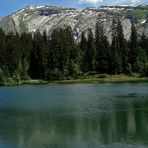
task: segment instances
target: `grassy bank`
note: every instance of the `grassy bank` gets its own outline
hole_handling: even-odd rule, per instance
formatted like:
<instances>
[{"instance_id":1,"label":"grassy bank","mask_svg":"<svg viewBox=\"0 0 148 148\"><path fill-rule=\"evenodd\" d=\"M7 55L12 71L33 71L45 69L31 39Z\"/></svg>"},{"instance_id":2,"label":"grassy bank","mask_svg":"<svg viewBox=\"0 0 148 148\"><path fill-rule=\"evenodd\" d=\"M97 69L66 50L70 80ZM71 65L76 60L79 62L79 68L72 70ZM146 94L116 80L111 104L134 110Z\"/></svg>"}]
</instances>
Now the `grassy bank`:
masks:
<instances>
[{"instance_id":1,"label":"grassy bank","mask_svg":"<svg viewBox=\"0 0 148 148\"><path fill-rule=\"evenodd\" d=\"M148 81L148 77L142 77L138 74L128 75L123 74L117 75L98 74L94 74L96 75L89 75L79 76L76 78L75 79L70 77L68 78L63 79L59 80L46 81L42 80L31 80L33 79L27 80L23 80L22 82L22 80L18 82L13 81L8 83L3 84L3 86L9 86L22 85L27 84L31 85L36 84L52 84L50 83L57 84L64 84L81 83L97 83L114 82L129 82L144 81Z\"/></svg>"},{"instance_id":2,"label":"grassy bank","mask_svg":"<svg viewBox=\"0 0 148 148\"><path fill-rule=\"evenodd\" d=\"M148 77L139 77L141 76L137 74L133 75L126 75L122 74L118 75L112 75L102 74L98 74L96 75L80 76L79 77L75 79L61 80L52 81L52 83L96 83L111 82L126 82L130 81L128 82L141 81L148 81Z\"/></svg>"},{"instance_id":3,"label":"grassy bank","mask_svg":"<svg viewBox=\"0 0 148 148\"><path fill-rule=\"evenodd\" d=\"M11 82L7 82L0 85L1 86L13 86L20 85L31 84L29 85L38 84L48 84L49 82L48 81L40 80L35 80L29 79L31 80L22 80L18 82L13 81Z\"/></svg>"}]
</instances>

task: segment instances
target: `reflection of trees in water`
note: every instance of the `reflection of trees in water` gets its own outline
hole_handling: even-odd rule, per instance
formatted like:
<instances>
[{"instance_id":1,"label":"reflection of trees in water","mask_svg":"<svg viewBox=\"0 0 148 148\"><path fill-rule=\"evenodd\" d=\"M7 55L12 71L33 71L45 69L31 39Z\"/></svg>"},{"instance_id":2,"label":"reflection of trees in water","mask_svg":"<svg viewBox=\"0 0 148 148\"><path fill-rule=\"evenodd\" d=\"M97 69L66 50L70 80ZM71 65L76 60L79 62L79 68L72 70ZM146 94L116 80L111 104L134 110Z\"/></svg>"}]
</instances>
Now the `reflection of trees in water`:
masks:
<instances>
[{"instance_id":1,"label":"reflection of trees in water","mask_svg":"<svg viewBox=\"0 0 148 148\"><path fill-rule=\"evenodd\" d=\"M128 143L133 142L146 143L148 138L148 109L147 111L148 106L148 102L134 103L124 104L118 102L115 106L113 112L94 116L79 116L81 117L75 116L48 116L48 114L32 113L31 112L19 111L16 112L12 110L10 117L10 112L4 111L0 115L1 120L0 123L0 137L4 137L4 140L16 143L20 146L29 148L36 147L36 148L50 146L64 148L72 146L74 147L79 146L85 147L89 146L92 147L96 147L101 144L116 143L123 143L121 142Z\"/></svg>"}]
</instances>

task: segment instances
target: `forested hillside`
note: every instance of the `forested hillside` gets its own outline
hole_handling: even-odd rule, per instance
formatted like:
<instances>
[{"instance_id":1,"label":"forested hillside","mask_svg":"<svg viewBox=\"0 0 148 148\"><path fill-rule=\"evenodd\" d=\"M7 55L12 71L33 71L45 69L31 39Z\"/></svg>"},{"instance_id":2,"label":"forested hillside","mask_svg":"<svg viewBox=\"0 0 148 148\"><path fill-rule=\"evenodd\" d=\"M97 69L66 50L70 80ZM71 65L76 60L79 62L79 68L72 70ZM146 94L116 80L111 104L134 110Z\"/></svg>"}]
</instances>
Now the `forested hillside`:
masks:
<instances>
[{"instance_id":1,"label":"forested hillside","mask_svg":"<svg viewBox=\"0 0 148 148\"><path fill-rule=\"evenodd\" d=\"M137 33L134 23L132 23L130 40L126 40L123 33L123 28L121 22L117 19L112 19L112 38L110 43L106 36L104 31L104 27L102 22L99 18L95 26L95 35L90 27L87 32L82 32L81 36L81 40L79 43L75 42L74 35L72 30L70 26L63 28L58 28L54 29L50 37L47 34L45 30L42 35L38 29L34 34L23 32L22 34L14 33L6 33L0 28L0 84L3 85L8 83L19 82L21 80L33 79L52 80L59 80L63 79L76 78L81 75L86 75L96 73L105 74L103 73L111 74L115 74L126 73L124 74L138 73L144 76L148 75L148 38L144 34L140 36Z\"/></svg>"}]
</instances>

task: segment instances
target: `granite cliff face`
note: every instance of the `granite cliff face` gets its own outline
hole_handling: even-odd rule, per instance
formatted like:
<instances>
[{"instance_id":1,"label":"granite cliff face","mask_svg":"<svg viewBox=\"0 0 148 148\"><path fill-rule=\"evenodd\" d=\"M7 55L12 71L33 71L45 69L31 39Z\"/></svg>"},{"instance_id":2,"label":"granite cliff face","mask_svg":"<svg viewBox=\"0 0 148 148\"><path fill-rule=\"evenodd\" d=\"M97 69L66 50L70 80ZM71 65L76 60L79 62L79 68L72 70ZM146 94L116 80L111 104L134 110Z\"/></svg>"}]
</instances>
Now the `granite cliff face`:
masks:
<instances>
[{"instance_id":1,"label":"granite cliff face","mask_svg":"<svg viewBox=\"0 0 148 148\"><path fill-rule=\"evenodd\" d=\"M94 32L95 30L95 24L98 17L99 16L104 24L106 34L110 40L111 34L112 17L113 18L119 18L121 21L123 26L125 38L129 39L130 35L131 21L132 23L133 21L137 28L137 30L140 36L144 32L147 36L148 34L148 5L142 5L138 6L122 6L91 8L87 8L82 10L78 10L73 8L69 8L50 6L29 6L1 19L0 20L0 27L4 29L7 32L13 31L14 32L18 31L17 32L21 33L25 31L34 33L38 28L42 33L45 29L46 30L49 36L51 34L53 29L55 28L62 27L69 25L72 27L74 34L76 41L77 39L78 41L82 31L86 31L87 33L88 28L92 28Z\"/></svg>"}]
</instances>

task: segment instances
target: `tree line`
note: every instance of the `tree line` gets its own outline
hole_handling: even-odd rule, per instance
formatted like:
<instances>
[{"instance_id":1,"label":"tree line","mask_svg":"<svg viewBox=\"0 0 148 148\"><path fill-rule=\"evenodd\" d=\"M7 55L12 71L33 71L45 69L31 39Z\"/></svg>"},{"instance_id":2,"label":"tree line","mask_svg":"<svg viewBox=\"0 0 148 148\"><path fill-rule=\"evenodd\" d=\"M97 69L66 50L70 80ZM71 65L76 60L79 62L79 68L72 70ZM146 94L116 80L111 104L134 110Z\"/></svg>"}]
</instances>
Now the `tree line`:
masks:
<instances>
[{"instance_id":1,"label":"tree line","mask_svg":"<svg viewBox=\"0 0 148 148\"><path fill-rule=\"evenodd\" d=\"M113 19L111 31L112 31L112 37L111 42L108 41L104 28L103 24L100 19L97 20L95 31L95 35L89 27L87 34L83 31L81 35L81 40L77 44L74 38L73 32L70 26L64 28L60 28L54 29L50 37L49 37L45 31L41 34L38 29L34 34L25 32L21 34L11 32L6 34L1 28L0 31L0 84L8 82L18 82L21 80L34 79L51 80L55 80L71 78L76 78L81 75L92 73L97 73L118 74L123 73L128 74L133 73L139 73L143 75L148 75L148 38L146 35L138 36L136 29L134 24L132 23L130 40L129 38L128 42L124 37L122 24L119 20Z\"/></svg>"}]
</instances>

